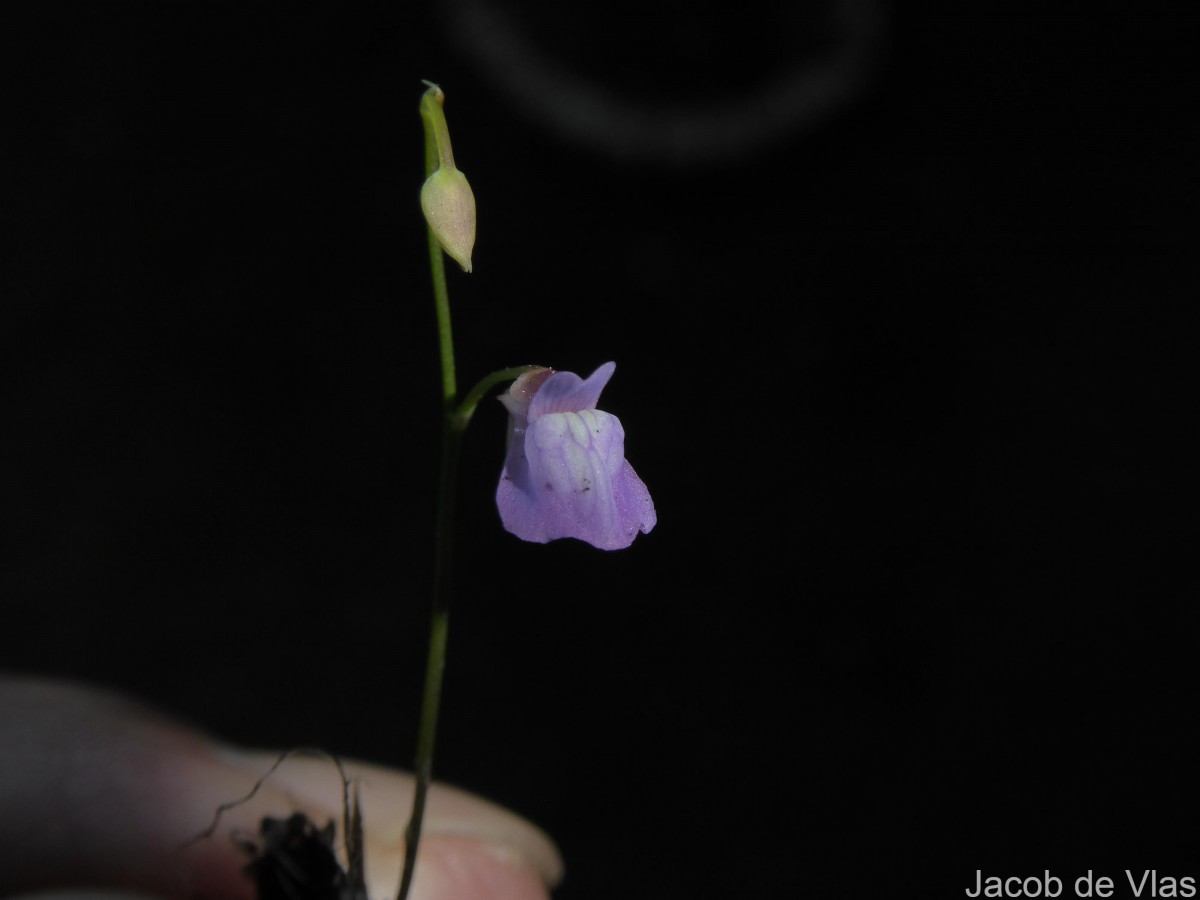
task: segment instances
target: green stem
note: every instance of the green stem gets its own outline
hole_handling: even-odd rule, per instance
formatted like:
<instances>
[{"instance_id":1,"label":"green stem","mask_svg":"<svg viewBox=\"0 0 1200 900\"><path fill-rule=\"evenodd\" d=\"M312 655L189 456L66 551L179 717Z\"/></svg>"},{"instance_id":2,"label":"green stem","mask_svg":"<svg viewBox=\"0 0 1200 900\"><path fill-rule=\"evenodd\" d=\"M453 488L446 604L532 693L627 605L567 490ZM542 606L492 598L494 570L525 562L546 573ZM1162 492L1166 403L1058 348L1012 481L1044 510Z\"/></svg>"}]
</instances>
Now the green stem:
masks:
<instances>
[{"instance_id":1,"label":"green stem","mask_svg":"<svg viewBox=\"0 0 1200 900\"><path fill-rule=\"evenodd\" d=\"M397 900L407 900L412 882L429 786L432 779L432 767L448 636L451 564L455 492L459 451L463 429L456 424L457 393L451 319L443 252L431 228L427 227L442 376L443 416L438 508L435 535L435 550L430 640L414 764L415 786L412 809L406 831L404 863ZM445 120L441 110L441 90L431 85L422 98L420 110L424 124L426 177L440 165L438 133L445 134Z\"/></svg>"},{"instance_id":2,"label":"green stem","mask_svg":"<svg viewBox=\"0 0 1200 900\"><path fill-rule=\"evenodd\" d=\"M431 271L434 294L442 377L443 413L446 420L445 427L449 427L449 420L453 415L457 398L456 375L450 307L448 297L444 257L444 252L432 230L427 225Z\"/></svg>"},{"instance_id":3,"label":"green stem","mask_svg":"<svg viewBox=\"0 0 1200 900\"><path fill-rule=\"evenodd\" d=\"M432 780L432 765L448 639L451 561L453 544L453 524L458 464L462 437L480 400L497 384L514 380L536 366L520 366L494 372L480 380L456 409L450 402L443 426L439 503L435 539L435 559L430 640L414 768L416 780L412 811L407 828L404 864L397 900L406 900L411 886L429 786Z\"/></svg>"},{"instance_id":4,"label":"green stem","mask_svg":"<svg viewBox=\"0 0 1200 900\"><path fill-rule=\"evenodd\" d=\"M407 827L403 869L397 899L407 900L412 883L432 769L448 638L455 497L461 440L476 407L485 394L496 385L516 378L535 367L525 366L501 370L484 377L458 405L451 321L443 252L431 228L427 228L442 374L443 412L438 508L436 523L432 610L429 647L414 766L415 786L412 809ZM440 89L431 83L421 101L421 113L425 126L426 176L445 163L452 165Z\"/></svg>"},{"instance_id":5,"label":"green stem","mask_svg":"<svg viewBox=\"0 0 1200 900\"><path fill-rule=\"evenodd\" d=\"M443 386L443 410L447 420L452 414L456 398L455 365L452 332L443 250L432 229L426 226L436 313ZM449 154L449 140L445 117L442 107L444 96L440 88L426 81L429 87L422 97L420 111L424 127L425 171L427 178L440 167L445 154Z\"/></svg>"},{"instance_id":6,"label":"green stem","mask_svg":"<svg viewBox=\"0 0 1200 900\"><path fill-rule=\"evenodd\" d=\"M426 124L427 151L431 140L439 164L451 169L455 168L454 159L446 121L442 108L444 101L444 94L438 85L428 81L424 81L428 89L422 97L421 106L421 114ZM427 176L432 173L427 155Z\"/></svg>"},{"instance_id":7,"label":"green stem","mask_svg":"<svg viewBox=\"0 0 1200 900\"><path fill-rule=\"evenodd\" d=\"M472 389L459 406L454 416L455 425L460 431L464 431L481 399L494 387L500 383L513 381L522 375L539 368L539 366L525 365L496 371L482 378Z\"/></svg>"}]
</instances>

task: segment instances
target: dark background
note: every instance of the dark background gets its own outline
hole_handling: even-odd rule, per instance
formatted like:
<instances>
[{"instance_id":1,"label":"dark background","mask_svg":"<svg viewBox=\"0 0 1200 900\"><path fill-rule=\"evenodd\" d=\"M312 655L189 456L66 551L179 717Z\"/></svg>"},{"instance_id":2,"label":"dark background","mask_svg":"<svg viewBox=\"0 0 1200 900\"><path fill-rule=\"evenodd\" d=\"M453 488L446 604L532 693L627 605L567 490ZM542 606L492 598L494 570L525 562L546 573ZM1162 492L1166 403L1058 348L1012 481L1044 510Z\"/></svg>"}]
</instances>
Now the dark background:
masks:
<instances>
[{"instance_id":1,"label":"dark background","mask_svg":"<svg viewBox=\"0 0 1200 900\"><path fill-rule=\"evenodd\" d=\"M973 883L974 874L1120 874L1125 867L1200 877L1195 760L1195 593L1178 578L1186 458L1179 436L1195 405L1184 379L1195 293L1196 95L1186 75L1196 36L1176 13L1150 5L830 2L730 9L691 4L454 3L433 10L403 2L302 14L282 5L5 4L0 12L0 195L7 234L1 251L0 667L93 680L137 693L233 740L263 746L312 745L401 766L411 757L424 651L437 457L438 374L422 220L420 78L442 83L457 157L480 202L474 274L449 273L463 388L493 369L532 361L585 374L610 358L619 364L602 405L625 423L628 456L655 496L660 524L626 551L606 554L575 542L526 545L502 531L491 500L503 449L504 410L488 400L473 423L463 462L454 620L437 774L529 815L559 840L569 871L558 897L952 897Z\"/></svg>"}]
</instances>

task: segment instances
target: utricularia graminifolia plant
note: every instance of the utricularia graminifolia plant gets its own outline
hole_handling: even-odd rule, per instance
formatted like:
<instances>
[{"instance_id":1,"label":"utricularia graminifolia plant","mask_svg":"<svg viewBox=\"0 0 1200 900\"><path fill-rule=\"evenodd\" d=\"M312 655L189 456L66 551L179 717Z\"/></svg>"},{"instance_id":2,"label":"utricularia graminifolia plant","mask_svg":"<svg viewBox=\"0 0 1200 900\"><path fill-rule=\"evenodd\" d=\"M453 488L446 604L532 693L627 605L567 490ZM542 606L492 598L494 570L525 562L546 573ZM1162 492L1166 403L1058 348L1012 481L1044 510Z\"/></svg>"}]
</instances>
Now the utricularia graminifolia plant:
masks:
<instances>
[{"instance_id":1,"label":"utricularia graminifolia plant","mask_svg":"<svg viewBox=\"0 0 1200 900\"><path fill-rule=\"evenodd\" d=\"M600 395L616 369L615 362L604 363L586 378L540 366L524 366L496 371L480 380L460 402L457 389L450 313L443 252L471 273L476 224L476 201L464 175L456 168L443 108L444 93L430 81L419 105L425 132L426 177L419 200L426 219L442 372L443 414L441 471L437 521L430 645L415 760L416 789L406 835L405 860L397 900L406 900L411 886L430 778L448 630L454 498L461 438L479 401L494 387L512 382L500 399L509 412L507 450L495 498L504 528L523 540L542 543L561 538L577 538L605 551L629 547L638 533L649 533L656 523L656 512L648 490L624 456L624 431L618 418L597 408Z\"/></svg>"}]
</instances>

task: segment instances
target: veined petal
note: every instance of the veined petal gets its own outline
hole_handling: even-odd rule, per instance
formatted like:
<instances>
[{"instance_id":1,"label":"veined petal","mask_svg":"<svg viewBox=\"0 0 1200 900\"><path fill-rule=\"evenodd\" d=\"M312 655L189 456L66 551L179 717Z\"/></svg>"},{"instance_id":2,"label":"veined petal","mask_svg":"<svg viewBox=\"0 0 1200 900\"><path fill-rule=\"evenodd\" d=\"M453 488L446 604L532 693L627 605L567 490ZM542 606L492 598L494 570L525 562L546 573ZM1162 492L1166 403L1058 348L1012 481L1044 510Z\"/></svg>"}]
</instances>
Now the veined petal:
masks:
<instances>
[{"instance_id":1,"label":"veined petal","mask_svg":"<svg viewBox=\"0 0 1200 900\"><path fill-rule=\"evenodd\" d=\"M544 543L558 538L575 537L602 549L619 549L629 546L638 532L650 532L657 520L648 491L624 457L624 431L617 417L591 408L572 411L543 413L535 421L532 416L524 434L524 458L519 458L516 433L497 493L497 502L505 528L524 540ZM585 382L576 376L574 384L567 382L567 395L579 398L594 393L595 399L615 368L609 363ZM545 387L565 372L550 378L532 401L536 405Z\"/></svg>"},{"instance_id":2,"label":"veined petal","mask_svg":"<svg viewBox=\"0 0 1200 900\"><path fill-rule=\"evenodd\" d=\"M571 372L556 372L545 380L536 391L528 409L528 420L532 422L542 416L553 413L572 412L596 409L600 395L615 371L616 362L608 362L599 367L585 380Z\"/></svg>"}]
</instances>

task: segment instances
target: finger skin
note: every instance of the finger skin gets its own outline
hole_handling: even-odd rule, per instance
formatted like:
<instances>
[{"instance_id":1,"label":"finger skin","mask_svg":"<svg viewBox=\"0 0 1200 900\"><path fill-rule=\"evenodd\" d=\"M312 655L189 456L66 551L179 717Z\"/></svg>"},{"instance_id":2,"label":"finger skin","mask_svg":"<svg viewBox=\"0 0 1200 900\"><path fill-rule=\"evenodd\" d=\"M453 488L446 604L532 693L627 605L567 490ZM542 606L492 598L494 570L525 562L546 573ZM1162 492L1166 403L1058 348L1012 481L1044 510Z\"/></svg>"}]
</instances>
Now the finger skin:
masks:
<instances>
[{"instance_id":1,"label":"finger skin","mask_svg":"<svg viewBox=\"0 0 1200 900\"><path fill-rule=\"evenodd\" d=\"M243 797L279 757L277 753L245 753L218 744L202 734L117 695L59 682L3 677L0 688L0 896L52 888L117 888L167 897L253 899L253 888L243 872L247 859L229 836L237 830L253 835L263 815L284 816L299 810L321 825L331 819L341 826L342 784L334 766L322 759L288 759L252 799L226 812L211 838L194 840L211 822L219 804ZM456 790L437 786L432 790L412 900L495 898L506 900L542 900L561 874L561 862L552 844L538 829L495 805ZM411 795L411 777L377 767L349 763L347 772L360 783L365 823L368 885L371 897L389 897L397 885L403 830Z\"/></svg>"},{"instance_id":2,"label":"finger skin","mask_svg":"<svg viewBox=\"0 0 1200 900\"><path fill-rule=\"evenodd\" d=\"M489 860L499 860L509 865L531 869L547 886L557 884L562 874L562 861L552 843L538 828L501 807L466 792L444 785L434 785L429 794L420 852L437 852L458 866L464 846L474 846L477 852L486 852ZM394 894L399 879L404 834L412 804L413 780L409 774L355 761L343 761L347 776L360 787L366 834L367 878L372 897ZM322 823L332 818L341 825L343 785L339 774L327 759L301 756L286 760L272 777L276 788L287 791L293 806ZM226 756L227 763L257 779L279 760L279 753L234 751ZM420 866L414 891L420 895Z\"/></svg>"}]
</instances>

